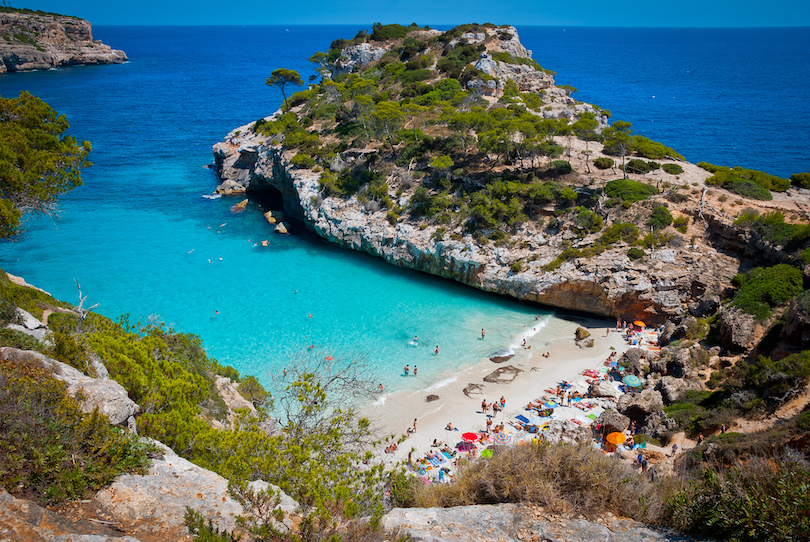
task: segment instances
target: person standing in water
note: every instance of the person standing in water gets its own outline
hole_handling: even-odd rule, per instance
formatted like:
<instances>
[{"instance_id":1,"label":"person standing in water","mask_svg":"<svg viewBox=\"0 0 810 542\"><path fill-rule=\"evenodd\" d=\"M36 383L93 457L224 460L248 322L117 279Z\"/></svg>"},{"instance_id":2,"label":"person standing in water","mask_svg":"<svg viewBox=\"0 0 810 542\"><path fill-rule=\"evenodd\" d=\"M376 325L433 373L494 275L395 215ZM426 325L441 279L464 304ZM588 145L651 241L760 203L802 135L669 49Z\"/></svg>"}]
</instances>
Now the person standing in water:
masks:
<instances>
[{"instance_id":1,"label":"person standing in water","mask_svg":"<svg viewBox=\"0 0 810 542\"><path fill-rule=\"evenodd\" d=\"M406 365L404 368L404 375L407 377L409 374L409 365Z\"/></svg>"},{"instance_id":2,"label":"person standing in water","mask_svg":"<svg viewBox=\"0 0 810 542\"><path fill-rule=\"evenodd\" d=\"M485 338L485 331L482 327L481 334L481 339L484 340Z\"/></svg>"},{"instance_id":3,"label":"person standing in water","mask_svg":"<svg viewBox=\"0 0 810 542\"><path fill-rule=\"evenodd\" d=\"M416 378L417 374L417 371L418 369L416 365L415 364L413 374Z\"/></svg>"},{"instance_id":4,"label":"person standing in water","mask_svg":"<svg viewBox=\"0 0 810 542\"><path fill-rule=\"evenodd\" d=\"M438 355L439 351L439 347L438 344L435 348L434 355Z\"/></svg>"}]
</instances>

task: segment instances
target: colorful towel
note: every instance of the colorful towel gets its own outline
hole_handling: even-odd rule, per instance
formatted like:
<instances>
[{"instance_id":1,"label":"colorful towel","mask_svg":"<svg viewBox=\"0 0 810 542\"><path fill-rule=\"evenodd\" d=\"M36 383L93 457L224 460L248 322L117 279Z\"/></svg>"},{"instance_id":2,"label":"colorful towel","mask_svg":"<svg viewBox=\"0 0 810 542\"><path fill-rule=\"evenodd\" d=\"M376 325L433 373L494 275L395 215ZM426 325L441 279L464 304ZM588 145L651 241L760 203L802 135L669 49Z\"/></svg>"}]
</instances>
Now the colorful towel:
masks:
<instances>
[{"instance_id":1,"label":"colorful towel","mask_svg":"<svg viewBox=\"0 0 810 542\"><path fill-rule=\"evenodd\" d=\"M529 419L522 415L517 415L516 418L519 421L525 424L528 423L529 423Z\"/></svg>"}]
</instances>

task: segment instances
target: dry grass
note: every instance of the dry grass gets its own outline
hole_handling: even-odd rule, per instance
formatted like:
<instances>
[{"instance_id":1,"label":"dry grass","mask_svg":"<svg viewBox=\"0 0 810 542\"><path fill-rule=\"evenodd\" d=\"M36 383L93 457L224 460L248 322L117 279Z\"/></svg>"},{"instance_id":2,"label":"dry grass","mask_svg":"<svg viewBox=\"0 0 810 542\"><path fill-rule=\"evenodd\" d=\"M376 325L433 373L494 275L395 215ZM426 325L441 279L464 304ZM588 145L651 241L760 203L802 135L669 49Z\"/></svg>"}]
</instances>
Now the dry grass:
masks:
<instances>
[{"instance_id":1,"label":"dry grass","mask_svg":"<svg viewBox=\"0 0 810 542\"><path fill-rule=\"evenodd\" d=\"M533 444L507 448L488 460L480 460L464 466L453 484L421 486L416 489L415 505L419 507L443 507L508 502L517 502L538 504L550 512L570 516L580 515L593 519L607 512L652 524L660 524L664 517L667 498L681 489L674 479L669 478L653 483L648 475L639 473L629 465L609 457L587 445L559 445Z\"/></svg>"}]
</instances>

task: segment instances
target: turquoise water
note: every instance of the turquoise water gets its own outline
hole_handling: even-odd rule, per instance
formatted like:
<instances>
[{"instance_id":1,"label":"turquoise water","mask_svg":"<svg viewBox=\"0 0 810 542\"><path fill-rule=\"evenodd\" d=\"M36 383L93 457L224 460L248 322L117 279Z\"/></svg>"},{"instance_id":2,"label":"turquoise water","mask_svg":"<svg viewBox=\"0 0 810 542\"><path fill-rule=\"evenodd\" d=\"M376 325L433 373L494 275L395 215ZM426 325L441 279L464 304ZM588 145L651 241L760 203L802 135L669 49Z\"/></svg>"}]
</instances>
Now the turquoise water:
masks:
<instances>
[{"instance_id":1,"label":"turquoise water","mask_svg":"<svg viewBox=\"0 0 810 542\"><path fill-rule=\"evenodd\" d=\"M278 370L310 345L335 358L363 358L389 390L424 388L462 364L472 363L517 341L539 313L548 321L552 313L422 274L399 269L369 256L337 248L306 235L274 236L254 202L244 214L232 215L228 209L236 200L206 200L218 181L207 165L212 162L211 147L234 128L276 110L282 97L263 83L272 70L281 66L299 70L305 77L313 71L306 59L315 51L326 51L334 38L354 36L358 27L160 27L97 27L95 36L129 53L129 64L0 76L0 95L7 97L27 89L69 117L72 133L93 143L93 166L83 173L85 184L63 197L59 218L33 218L17 241L0 243L0 266L64 300L76 302L75 277L91 303L101 303L98 312L114 318L124 313L144 323L152 314L177 330L200 334L210 355L268 383L269 370ZM587 98L607 108L630 88L650 93L650 81L623 78L621 89L600 85L589 55L610 29L596 29L563 47L551 29L526 29L521 36L543 66L565 71L563 81L587 90ZM695 99L689 103L674 101L654 111L654 126L711 156L728 136L707 129L681 130L685 119L698 127L705 103ZM786 148L792 162L779 164L786 173L807 168L806 104L797 112L786 96L766 122L785 138L773 144ZM767 88L747 99L745 93L728 102L743 125L750 125L747 109L761 102ZM784 73L805 74L806 67L787 40L777 58L792 64ZM794 99L809 87L793 79L761 83L787 92ZM638 73L666 83L672 74L652 63ZM626 39L646 41L643 50L656 50L657 39L635 31L622 31ZM399 378L403 364L419 365L419 378ZM749 167L765 167L755 151L741 151ZM682 142L660 137L653 129L646 134L680 149ZM712 56L719 72L735 60ZM644 108L639 119L623 113L622 118L644 126ZM716 126L734 126L735 117L729 117ZM755 34L742 34L737 39L747 44ZM612 74L615 69L599 61L600 69ZM629 109L630 97L616 105ZM697 108L693 120L688 109L690 103ZM482 326L488 333L485 341L479 340ZM745 134L757 149L759 139ZM438 358L432 354L437 344L442 348ZM418 347L407 344L417 334ZM774 63L765 55L760 63ZM659 54L666 58L669 44Z\"/></svg>"}]
</instances>

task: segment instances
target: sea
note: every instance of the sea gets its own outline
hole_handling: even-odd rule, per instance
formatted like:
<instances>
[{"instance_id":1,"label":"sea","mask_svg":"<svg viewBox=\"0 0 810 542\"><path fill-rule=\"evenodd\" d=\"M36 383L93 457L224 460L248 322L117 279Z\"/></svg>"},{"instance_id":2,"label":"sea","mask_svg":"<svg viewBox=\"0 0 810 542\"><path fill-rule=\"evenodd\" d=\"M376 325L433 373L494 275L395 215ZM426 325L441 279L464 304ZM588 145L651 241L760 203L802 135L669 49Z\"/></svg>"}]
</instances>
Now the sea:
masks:
<instances>
[{"instance_id":1,"label":"sea","mask_svg":"<svg viewBox=\"0 0 810 542\"><path fill-rule=\"evenodd\" d=\"M452 379L459 369L520 344L527 334L550 341L560 315L549 309L482 292L449 281L389 265L371 256L338 248L301 231L288 236L275 235L262 216L261 202L251 201L245 213L233 214L229 209L240 198L209 198L218 181L212 169L212 146L233 129L270 114L280 106L281 94L264 83L275 67L297 69L305 79L315 74L308 59L315 51L326 51L333 39L354 37L360 26L96 26L93 37L128 53L129 62L121 65L75 67L0 77L0 95L11 98L26 89L69 118L71 135L92 142L92 166L83 172L84 185L61 197L57 215L28 217L18 238L0 243L0 266L64 300L78 303L77 281L89 304L100 304L96 310L112 319L127 314L130 322L158 323L200 336L209 355L269 384L272 376L297 359L357 361L390 391L434 388ZM810 31L806 28L768 29L649 29L517 27L522 41L543 67L557 71L556 82L577 87L576 98L610 110L613 118L632 122L635 131L677 149L690 160L749 167L784 176L810 169L810 72ZM404 364L419 366L418 378L401 376Z\"/></svg>"}]
</instances>

